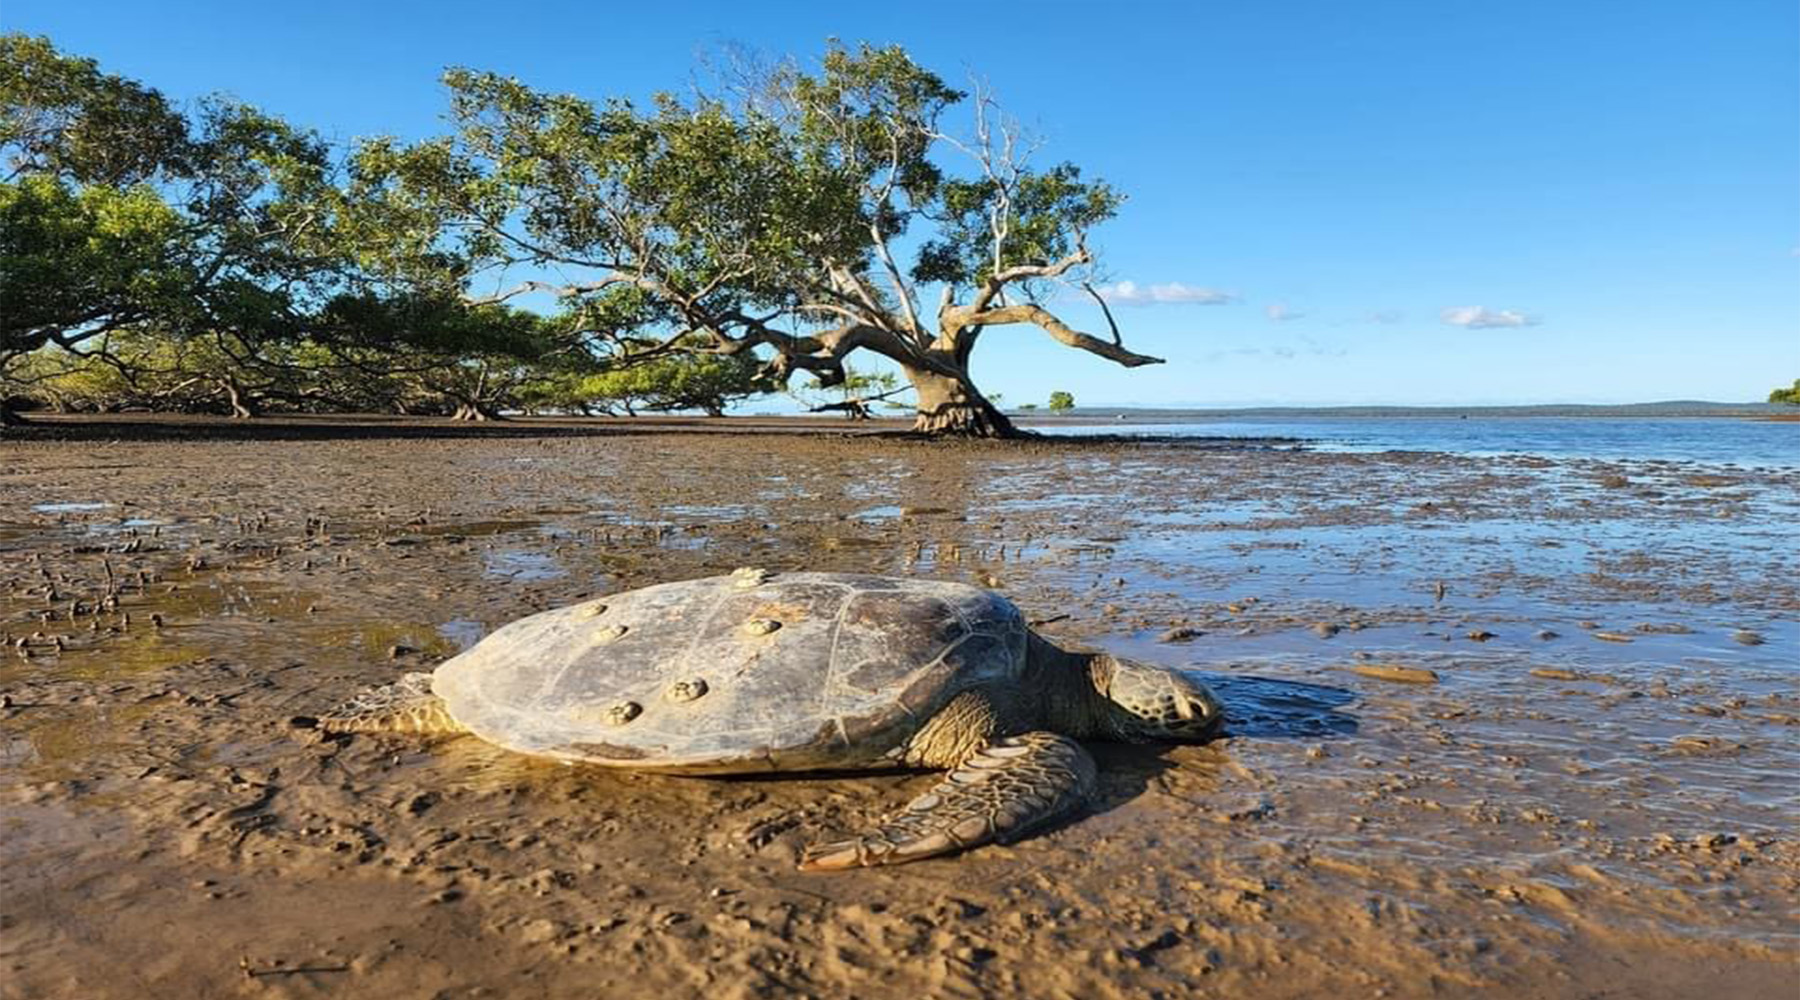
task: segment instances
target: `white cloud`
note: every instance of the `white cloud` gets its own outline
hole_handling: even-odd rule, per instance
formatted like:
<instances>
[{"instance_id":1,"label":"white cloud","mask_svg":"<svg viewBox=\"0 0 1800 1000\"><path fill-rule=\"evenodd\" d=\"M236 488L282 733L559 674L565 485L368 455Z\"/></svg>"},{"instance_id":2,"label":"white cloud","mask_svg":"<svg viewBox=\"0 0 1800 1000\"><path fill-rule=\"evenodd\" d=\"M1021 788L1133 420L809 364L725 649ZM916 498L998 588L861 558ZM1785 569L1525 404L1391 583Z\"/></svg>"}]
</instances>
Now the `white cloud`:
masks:
<instances>
[{"instance_id":1,"label":"white cloud","mask_svg":"<svg viewBox=\"0 0 1800 1000\"><path fill-rule=\"evenodd\" d=\"M1176 282L1144 286L1132 281L1121 281L1114 284L1100 287L1096 290L1108 303L1130 305L1185 304L1215 305L1236 302L1239 296L1208 288L1188 285Z\"/></svg>"},{"instance_id":2,"label":"white cloud","mask_svg":"<svg viewBox=\"0 0 1800 1000\"><path fill-rule=\"evenodd\" d=\"M1265 352L1262 348L1254 347L1239 347L1237 348L1215 350L1207 353L1202 360L1207 363L1216 363L1231 358L1261 357Z\"/></svg>"},{"instance_id":3,"label":"white cloud","mask_svg":"<svg viewBox=\"0 0 1800 1000\"><path fill-rule=\"evenodd\" d=\"M1449 307L1441 311L1440 316L1443 322L1469 329L1512 328L1536 325L1540 320L1515 310L1490 310L1482 306Z\"/></svg>"},{"instance_id":4,"label":"white cloud","mask_svg":"<svg viewBox=\"0 0 1800 1000\"><path fill-rule=\"evenodd\" d=\"M1343 347L1321 343L1313 338L1302 337L1299 344L1282 344L1215 349L1202 356L1202 363L1211 364L1242 359L1254 359L1270 362L1291 361L1303 357L1337 357L1346 355L1347 351Z\"/></svg>"},{"instance_id":5,"label":"white cloud","mask_svg":"<svg viewBox=\"0 0 1800 1000\"><path fill-rule=\"evenodd\" d=\"M1284 322L1303 318L1307 313L1295 310L1284 303L1269 304L1265 309L1265 313L1270 320L1276 322Z\"/></svg>"}]
</instances>

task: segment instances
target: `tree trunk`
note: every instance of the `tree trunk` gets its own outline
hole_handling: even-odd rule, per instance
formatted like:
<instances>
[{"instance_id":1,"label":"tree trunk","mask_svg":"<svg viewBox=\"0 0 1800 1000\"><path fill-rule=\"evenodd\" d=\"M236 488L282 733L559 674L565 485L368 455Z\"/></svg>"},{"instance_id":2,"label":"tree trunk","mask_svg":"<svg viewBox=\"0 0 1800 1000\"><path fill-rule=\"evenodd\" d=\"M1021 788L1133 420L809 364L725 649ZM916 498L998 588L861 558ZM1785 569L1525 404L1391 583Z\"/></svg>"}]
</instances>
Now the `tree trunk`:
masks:
<instances>
[{"instance_id":1,"label":"tree trunk","mask_svg":"<svg viewBox=\"0 0 1800 1000\"><path fill-rule=\"evenodd\" d=\"M0 396L0 427L19 426L29 422L25 417L12 408L9 402L4 396Z\"/></svg>"},{"instance_id":2,"label":"tree trunk","mask_svg":"<svg viewBox=\"0 0 1800 1000\"><path fill-rule=\"evenodd\" d=\"M917 411L913 432L926 435L1001 438L1027 436L984 397L964 373L951 377L934 371L903 366L903 371L915 390Z\"/></svg>"},{"instance_id":3,"label":"tree trunk","mask_svg":"<svg viewBox=\"0 0 1800 1000\"><path fill-rule=\"evenodd\" d=\"M469 401L461 401L457 406L450 419L461 421L473 421L482 422L500 419L498 414L477 402Z\"/></svg>"},{"instance_id":4,"label":"tree trunk","mask_svg":"<svg viewBox=\"0 0 1800 1000\"><path fill-rule=\"evenodd\" d=\"M253 400L246 395L234 379L228 378L219 383L227 395L233 419L245 419L257 416Z\"/></svg>"}]
</instances>

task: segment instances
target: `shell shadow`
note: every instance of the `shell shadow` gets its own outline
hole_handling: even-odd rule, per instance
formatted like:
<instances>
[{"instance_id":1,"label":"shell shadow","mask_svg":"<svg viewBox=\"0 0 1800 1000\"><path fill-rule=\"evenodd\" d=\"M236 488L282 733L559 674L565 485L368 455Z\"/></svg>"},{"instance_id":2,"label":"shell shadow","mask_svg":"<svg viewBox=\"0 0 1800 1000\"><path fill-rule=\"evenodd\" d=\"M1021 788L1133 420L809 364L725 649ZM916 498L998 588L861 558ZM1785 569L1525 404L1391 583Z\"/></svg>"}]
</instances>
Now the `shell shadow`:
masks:
<instances>
[{"instance_id":1,"label":"shell shadow","mask_svg":"<svg viewBox=\"0 0 1800 1000\"><path fill-rule=\"evenodd\" d=\"M1034 835L1079 822L1082 818L1110 811L1138 797L1182 764L1169 755L1178 748L1176 744L1089 743L1087 747L1093 755L1098 766L1099 775L1097 788L1086 809L1033 831Z\"/></svg>"}]
</instances>

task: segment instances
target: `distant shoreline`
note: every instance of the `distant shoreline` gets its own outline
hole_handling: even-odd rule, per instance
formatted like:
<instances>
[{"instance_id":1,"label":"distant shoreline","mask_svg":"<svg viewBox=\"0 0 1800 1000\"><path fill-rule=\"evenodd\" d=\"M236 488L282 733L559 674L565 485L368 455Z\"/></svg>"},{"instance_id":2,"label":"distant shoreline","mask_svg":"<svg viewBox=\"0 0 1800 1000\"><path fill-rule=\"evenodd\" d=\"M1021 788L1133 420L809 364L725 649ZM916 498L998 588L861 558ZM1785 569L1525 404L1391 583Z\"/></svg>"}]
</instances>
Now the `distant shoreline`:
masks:
<instances>
[{"instance_id":1,"label":"distant shoreline","mask_svg":"<svg viewBox=\"0 0 1800 1000\"><path fill-rule=\"evenodd\" d=\"M1700 401L1671 401L1634 404L1551 404L1512 406L1490 405L1466 406L1374 406L1161 408L1083 407L1059 416L1042 411L1007 411L1015 421L1062 423L1122 420L1141 423L1168 423L1201 420L1300 418L1320 419L1471 418L1577 417L1630 418L1736 417L1786 421L1800 420L1793 407L1762 403L1720 403Z\"/></svg>"}]
</instances>

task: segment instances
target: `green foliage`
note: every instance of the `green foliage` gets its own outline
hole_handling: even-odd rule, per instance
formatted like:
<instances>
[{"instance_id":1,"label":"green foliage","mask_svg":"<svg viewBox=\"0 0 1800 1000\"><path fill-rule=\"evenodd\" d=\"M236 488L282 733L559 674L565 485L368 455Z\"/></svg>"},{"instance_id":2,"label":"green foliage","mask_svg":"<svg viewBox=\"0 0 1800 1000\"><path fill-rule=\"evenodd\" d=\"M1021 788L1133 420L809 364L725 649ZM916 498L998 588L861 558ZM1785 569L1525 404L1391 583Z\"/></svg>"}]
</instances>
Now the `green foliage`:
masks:
<instances>
[{"instance_id":1,"label":"green foliage","mask_svg":"<svg viewBox=\"0 0 1800 1000\"><path fill-rule=\"evenodd\" d=\"M297 351L291 347L256 355L245 341L225 334L217 337L177 337L142 327L107 334L91 353L76 354L54 348L38 352L24 362L16 375L29 383L32 397L62 412L111 412L130 409L216 413L255 412L268 400L281 395L296 403L304 403L309 372L293 364ZM243 360L254 357L255 365L244 365Z\"/></svg>"},{"instance_id":2,"label":"green foliage","mask_svg":"<svg viewBox=\"0 0 1800 1000\"><path fill-rule=\"evenodd\" d=\"M661 412L698 409L711 416L722 416L729 402L752 396L764 389L759 381L760 360L748 353L737 355L677 352L622 368L553 382L558 390L542 398L552 406L563 409L635 412L640 409Z\"/></svg>"},{"instance_id":3,"label":"green foliage","mask_svg":"<svg viewBox=\"0 0 1800 1000\"><path fill-rule=\"evenodd\" d=\"M943 222L939 236L923 246L912 273L920 280L963 284L976 282L982 275L1025 264L1044 264L1072 253L1079 234L1111 218L1124 199L1103 182L1082 182L1080 168L1064 162L1042 173L1022 170L1009 177L949 182L942 189ZM996 251L990 226L997 212L1009 217L1009 239Z\"/></svg>"},{"instance_id":4,"label":"green foliage","mask_svg":"<svg viewBox=\"0 0 1800 1000\"><path fill-rule=\"evenodd\" d=\"M1034 411L1038 409L1038 405L1034 403L1024 403L1019 406L1019 409L1023 411Z\"/></svg>"},{"instance_id":5,"label":"green foliage","mask_svg":"<svg viewBox=\"0 0 1800 1000\"><path fill-rule=\"evenodd\" d=\"M391 140L375 140L360 147L352 161L351 210L360 234L367 237L367 262L420 278L437 271L440 281L453 285L482 270L522 264L607 268L640 255L657 259L660 280L669 290L691 292L729 280L731 302L761 286L776 295L774 277L795 264L798 229L781 224L802 189L779 149L779 136L767 122L736 120L715 102L685 107L665 95L645 114L623 100L599 107L576 97L543 94L495 74L456 69L446 75L456 136L405 147ZM438 238L449 228L460 234L452 250Z\"/></svg>"},{"instance_id":6,"label":"green foliage","mask_svg":"<svg viewBox=\"0 0 1800 1000\"><path fill-rule=\"evenodd\" d=\"M92 61L62 56L44 39L0 35L0 147L12 171L0 191L0 214L6 222L0 289L9 306L0 322L0 364L51 342L67 349L126 325L151 322L171 336L223 331L257 339L300 336L308 313L348 286L330 220L337 197L328 150L318 138L247 106L217 99L203 102L190 122L153 89L101 72Z\"/></svg>"},{"instance_id":7,"label":"green foliage","mask_svg":"<svg viewBox=\"0 0 1800 1000\"><path fill-rule=\"evenodd\" d=\"M1796 379L1792 387L1775 389L1768 395L1768 402L1779 404L1795 405L1800 406L1800 379Z\"/></svg>"},{"instance_id":8,"label":"green foliage","mask_svg":"<svg viewBox=\"0 0 1800 1000\"><path fill-rule=\"evenodd\" d=\"M0 184L0 298L6 305L0 316L0 355L41 345L38 331L79 329L84 326L114 327L144 319L175 306L191 279L177 246L184 228L179 213L150 188L97 186L78 190L55 176L27 175L15 183Z\"/></svg>"},{"instance_id":9,"label":"green foliage","mask_svg":"<svg viewBox=\"0 0 1800 1000\"><path fill-rule=\"evenodd\" d=\"M12 152L8 180L26 173L66 176L77 183L129 187L163 173L184 169L190 150L186 122L161 93L124 78L102 73L94 60L61 55L47 38L11 33L0 36L0 147Z\"/></svg>"},{"instance_id":10,"label":"green foliage","mask_svg":"<svg viewBox=\"0 0 1800 1000\"><path fill-rule=\"evenodd\" d=\"M1060 413L1073 409L1076 405L1074 398L1071 393L1059 390L1051 393L1048 402L1048 408L1051 412Z\"/></svg>"},{"instance_id":11,"label":"green foliage","mask_svg":"<svg viewBox=\"0 0 1800 1000\"><path fill-rule=\"evenodd\" d=\"M835 388L842 398L846 399L870 395L876 395L898 389L900 384L898 376L891 372L869 372L846 367L843 378ZM826 388L822 385L815 383L814 389Z\"/></svg>"},{"instance_id":12,"label":"green foliage","mask_svg":"<svg viewBox=\"0 0 1800 1000\"><path fill-rule=\"evenodd\" d=\"M537 316L498 306L470 307L441 286L415 285L399 274L374 275L362 258L370 220L356 215L329 148L317 135L240 102L209 97L185 117L156 91L100 71L92 61L59 55L46 39L0 36L0 145L13 172L0 192L0 374L43 402L70 408L160 407L207 410L229 396L235 411L259 402L298 408L334 405L402 408L503 405L523 365L569 350L570 336Z\"/></svg>"},{"instance_id":13,"label":"green foliage","mask_svg":"<svg viewBox=\"0 0 1800 1000\"><path fill-rule=\"evenodd\" d=\"M967 356L982 322L1037 322L1066 343L1130 364L1153 362L1050 321L1007 312L1002 287L1046 277L1000 272L1059 259L1054 276L1089 262L1082 233L1115 212L1119 196L1067 164L1036 172L1011 160L1012 138L950 141L938 119L966 97L897 47L830 45L814 70L784 63L744 92L597 100L536 90L513 78L460 67L449 71L451 134L414 143L379 137L340 153L315 134L243 103L212 96L182 110L155 90L58 51L46 38L0 35L0 224L0 375L62 406L291 407L353 406L469 413L612 407L721 410L730 401L810 372L847 402L870 403L897 392L898 376L856 373L845 358L865 348L888 357L912 378L962 379L981 428L1005 430L1005 420L966 383ZM950 330L931 331L921 308L920 280L974 293ZM560 311L546 318L504 305L516 294L552 291ZM969 152L973 175L948 172L943 150Z\"/></svg>"},{"instance_id":14,"label":"green foliage","mask_svg":"<svg viewBox=\"0 0 1800 1000\"><path fill-rule=\"evenodd\" d=\"M869 404L878 403L888 409L911 409L910 404L896 402L886 398L910 389L895 372L861 370L845 365L841 379L829 382L823 379L815 379L806 386L789 391L813 412L839 411L858 419L869 417Z\"/></svg>"},{"instance_id":15,"label":"green foliage","mask_svg":"<svg viewBox=\"0 0 1800 1000\"><path fill-rule=\"evenodd\" d=\"M51 348L34 353L15 366L13 376L37 402L64 411L108 411L143 409L248 414L270 409L294 411L358 410L425 414L476 413L491 415L525 405L531 385L546 378L542 317L499 307L455 311L423 302L411 311L382 304L341 302L331 312L345 322L365 321L385 339L377 342L327 329L319 336L273 342L258 341L226 331L186 337L144 325L106 334L77 353Z\"/></svg>"},{"instance_id":16,"label":"green foliage","mask_svg":"<svg viewBox=\"0 0 1800 1000\"><path fill-rule=\"evenodd\" d=\"M524 361L542 359L563 345L559 321L497 304L470 305L455 299L429 295L341 295L325 305L313 327L320 340L375 350L408 350L442 354L453 357L502 356Z\"/></svg>"},{"instance_id":17,"label":"green foliage","mask_svg":"<svg viewBox=\"0 0 1800 1000\"><path fill-rule=\"evenodd\" d=\"M824 347L803 329L838 322L859 323L929 342L931 335L906 318L918 294L907 278L973 288L1003 268L1071 255L1086 228L1112 216L1120 197L1066 163L1040 173L989 161L975 179L948 178L934 156L944 141L938 118L964 96L898 48L831 43L815 73L784 64L740 100L658 94L647 105L543 92L507 76L461 68L446 73L453 134L408 145L388 137L367 141L353 155L344 223L363 265L446 288L462 288L475 279L553 266L568 279L556 289L572 310L628 284L646 298L635 328L702 334L716 347L765 344L777 350L770 374L784 380L798 369L841 378L844 352ZM910 353L895 340L865 337L858 344L906 363ZM804 328L797 334L773 329L776 319ZM907 246L915 251L911 262L890 259ZM620 339L611 346L628 355L633 343Z\"/></svg>"}]
</instances>

